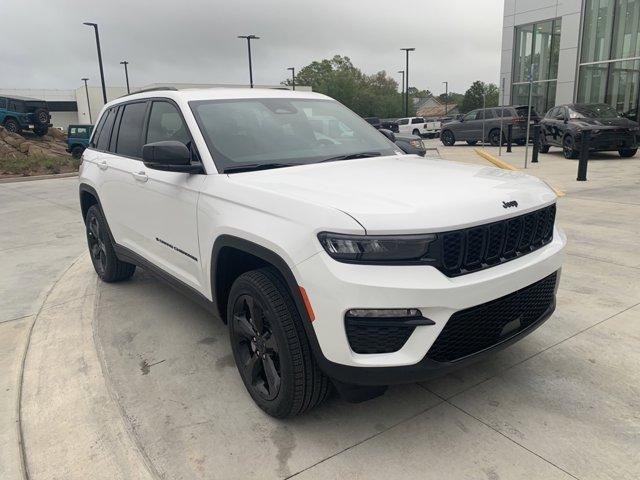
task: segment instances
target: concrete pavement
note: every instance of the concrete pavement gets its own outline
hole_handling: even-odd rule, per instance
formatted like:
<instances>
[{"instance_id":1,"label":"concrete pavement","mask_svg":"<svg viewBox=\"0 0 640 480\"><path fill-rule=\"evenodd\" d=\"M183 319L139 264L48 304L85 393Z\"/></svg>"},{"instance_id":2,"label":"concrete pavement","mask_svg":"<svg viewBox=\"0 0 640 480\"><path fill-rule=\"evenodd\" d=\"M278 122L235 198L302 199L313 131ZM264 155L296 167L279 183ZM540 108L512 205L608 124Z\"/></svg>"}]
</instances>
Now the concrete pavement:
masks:
<instances>
[{"instance_id":1,"label":"concrete pavement","mask_svg":"<svg viewBox=\"0 0 640 480\"><path fill-rule=\"evenodd\" d=\"M391 388L385 396L356 406L335 398L307 415L286 421L275 420L258 411L245 391L233 363L225 327L200 308L141 270L129 281L117 284L98 283L85 251L73 179L0 185L0 256L4 253L6 238L22 245L12 250L13 267L0 274L0 313L0 356L0 368L11 373L0 380L0 478L21 478L16 418L17 392L22 384L20 407L25 459L30 478L145 478L156 479L243 478L256 475L266 478L525 478L634 479L640 477L640 258L637 239L640 232L640 158L621 160L612 157L589 164L589 182L575 183L576 163L553 153L541 156L541 164L529 170L568 192L559 203L558 220L570 239L555 315L529 337L484 362L430 382ZM440 157L485 164L469 147L440 147ZM40 238L71 234L43 245L25 233L35 228ZM512 155L501 159L518 164L522 154L517 146ZM30 342L22 370L21 360L27 338ZM48 203L48 209L36 208L39 201ZM27 291L14 294L16 283Z\"/></svg>"}]
</instances>

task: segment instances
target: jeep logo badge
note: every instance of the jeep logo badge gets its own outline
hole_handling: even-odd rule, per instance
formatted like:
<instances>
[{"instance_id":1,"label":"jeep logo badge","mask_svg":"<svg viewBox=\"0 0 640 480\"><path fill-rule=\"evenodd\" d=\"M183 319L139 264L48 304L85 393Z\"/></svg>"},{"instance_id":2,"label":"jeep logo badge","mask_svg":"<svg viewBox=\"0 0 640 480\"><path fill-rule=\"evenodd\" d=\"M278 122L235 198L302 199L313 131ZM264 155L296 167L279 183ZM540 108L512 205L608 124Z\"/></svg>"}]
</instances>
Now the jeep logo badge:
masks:
<instances>
[{"instance_id":1,"label":"jeep logo badge","mask_svg":"<svg viewBox=\"0 0 640 480\"><path fill-rule=\"evenodd\" d=\"M508 208L513 207L517 207L518 206L518 202L514 200L512 201L506 202L504 201L502 202L503 208L507 209Z\"/></svg>"}]
</instances>

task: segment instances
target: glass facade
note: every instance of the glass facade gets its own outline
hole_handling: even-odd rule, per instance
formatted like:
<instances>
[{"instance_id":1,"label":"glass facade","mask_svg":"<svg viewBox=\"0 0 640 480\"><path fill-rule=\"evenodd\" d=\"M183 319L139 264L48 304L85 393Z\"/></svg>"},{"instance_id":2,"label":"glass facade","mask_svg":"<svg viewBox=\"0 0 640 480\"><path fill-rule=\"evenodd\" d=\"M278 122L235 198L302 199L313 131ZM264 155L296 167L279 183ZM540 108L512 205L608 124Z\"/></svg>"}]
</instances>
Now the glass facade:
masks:
<instances>
[{"instance_id":1,"label":"glass facade","mask_svg":"<svg viewBox=\"0 0 640 480\"><path fill-rule=\"evenodd\" d=\"M639 119L638 114L640 79L640 0L586 0L577 98L577 102L592 103L608 103L624 115L635 120Z\"/></svg>"},{"instance_id":2,"label":"glass facade","mask_svg":"<svg viewBox=\"0 0 640 480\"><path fill-rule=\"evenodd\" d=\"M543 114L555 105L555 96L557 79L561 25L561 18L519 26L515 30L515 40L512 97L512 104L528 104L529 88L529 77L532 63L535 67L532 89L532 104L537 112Z\"/></svg>"}]
</instances>

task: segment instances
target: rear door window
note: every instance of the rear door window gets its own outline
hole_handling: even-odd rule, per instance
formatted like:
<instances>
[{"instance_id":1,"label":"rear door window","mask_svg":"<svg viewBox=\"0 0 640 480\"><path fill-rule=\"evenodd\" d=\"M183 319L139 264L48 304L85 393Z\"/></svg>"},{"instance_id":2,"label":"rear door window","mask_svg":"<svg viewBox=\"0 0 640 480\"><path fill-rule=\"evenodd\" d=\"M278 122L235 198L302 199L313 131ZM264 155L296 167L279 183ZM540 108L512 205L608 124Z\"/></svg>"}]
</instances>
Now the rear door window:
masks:
<instances>
[{"instance_id":1,"label":"rear door window","mask_svg":"<svg viewBox=\"0 0 640 480\"><path fill-rule=\"evenodd\" d=\"M400 119L398 122L399 125L407 125L409 123L409 119Z\"/></svg>"},{"instance_id":2,"label":"rear door window","mask_svg":"<svg viewBox=\"0 0 640 480\"><path fill-rule=\"evenodd\" d=\"M115 154L136 158L141 158L143 126L147 107L147 102L138 102L124 105L124 109L120 120L115 150Z\"/></svg>"},{"instance_id":3,"label":"rear door window","mask_svg":"<svg viewBox=\"0 0 640 480\"><path fill-rule=\"evenodd\" d=\"M414 124L416 124L425 123L424 118L416 117L418 118L413 118L411 123Z\"/></svg>"},{"instance_id":4,"label":"rear door window","mask_svg":"<svg viewBox=\"0 0 640 480\"><path fill-rule=\"evenodd\" d=\"M111 133L115 118L116 109L112 108L108 110L103 127L100 133L100 136L95 143L96 143L96 149L105 151L109 150L109 141L111 137Z\"/></svg>"},{"instance_id":5,"label":"rear door window","mask_svg":"<svg viewBox=\"0 0 640 480\"><path fill-rule=\"evenodd\" d=\"M477 118L478 111L472 111L464 116L464 120L467 121L476 120Z\"/></svg>"},{"instance_id":6,"label":"rear door window","mask_svg":"<svg viewBox=\"0 0 640 480\"><path fill-rule=\"evenodd\" d=\"M95 129L94 132L90 145L93 148L95 148L101 135L105 122L108 112L108 111L101 116Z\"/></svg>"}]
</instances>

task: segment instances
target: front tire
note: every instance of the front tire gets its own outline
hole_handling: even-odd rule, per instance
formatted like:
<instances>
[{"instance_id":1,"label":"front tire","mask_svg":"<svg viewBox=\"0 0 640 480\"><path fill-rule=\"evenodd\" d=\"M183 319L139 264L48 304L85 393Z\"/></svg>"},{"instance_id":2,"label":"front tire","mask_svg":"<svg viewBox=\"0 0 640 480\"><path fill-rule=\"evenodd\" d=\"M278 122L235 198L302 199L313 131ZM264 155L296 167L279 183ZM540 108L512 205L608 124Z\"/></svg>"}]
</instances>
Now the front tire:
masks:
<instances>
[{"instance_id":1,"label":"front tire","mask_svg":"<svg viewBox=\"0 0 640 480\"><path fill-rule=\"evenodd\" d=\"M467 140L466 143L471 146L475 146L478 142L477 140Z\"/></svg>"},{"instance_id":2,"label":"front tire","mask_svg":"<svg viewBox=\"0 0 640 480\"><path fill-rule=\"evenodd\" d=\"M273 268L267 267L243 273L234 282L230 292L227 307L227 316L232 350L238 370L248 392L256 404L269 415L279 418L296 416L318 405L327 398L331 385L328 377L322 373L315 361L298 311L287 287Z\"/></svg>"},{"instance_id":3,"label":"front tire","mask_svg":"<svg viewBox=\"0 0 640 480\"><path fill-rule=\"evenodd\" d=\"M637 148L635 149L622 149L618 150L619 155L623 158L629 158L635 156L638 150Z\"/></svg>"},{"instance_id":4,"label":"front tire","mask_svg":"<svg viewBox=\"0 0 640 480\"><path fill-rule=\"evenodd\" d=\"M420 133L421 132L417 129L414 129L412 133L412 134L417 136L421 136Z\"/></svg>"},{"instance_id":5,"label":"front tire","mask_svg":"<svg viewBox=\"0 0 640 480\"><path fill-rule=\"evenodd\" d=\"M575 143L573 137L570 135L566 135L563 140L563 154L566 159L576 159L580 153L575 149Z\"/></svg>"},{"instance_id":6,"label":"front tire","mask_svg":"<svg viewBox=\"0 0 640 480\"><path fill-rule=\"evenodd\" d=\"M449 130L446 130L441 133L440 138L442 143L446 146L453 146L455 143L455 137L453 133Z\"/></svg>"},{"instance_id":7,"label":"front tire","mask_svg":"<svg viewBox=\"0 0 640 480\"><path fill-rule=\"evenodd\" d=\"M109 283L124 280L129 278L134 274L136 266L126 262L121 261L117 258L108 230L107 223L100 209L97 205L93 205L88 210L85 218L86 232L89 251L94 268L101 280Z\"/></svg>"}]
</instances>

